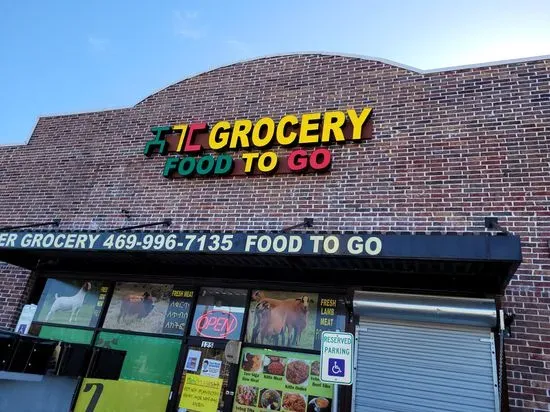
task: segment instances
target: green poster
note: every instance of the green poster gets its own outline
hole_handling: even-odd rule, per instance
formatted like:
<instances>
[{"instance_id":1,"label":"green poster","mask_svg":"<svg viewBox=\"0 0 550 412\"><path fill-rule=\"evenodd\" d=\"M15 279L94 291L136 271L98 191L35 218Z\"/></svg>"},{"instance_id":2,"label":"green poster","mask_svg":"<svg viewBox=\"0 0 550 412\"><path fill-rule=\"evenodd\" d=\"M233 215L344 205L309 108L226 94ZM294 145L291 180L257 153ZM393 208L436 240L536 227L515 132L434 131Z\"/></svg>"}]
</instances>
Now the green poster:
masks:
<instances>
[{"instance_id":1,"label":"green poster","mask_svg":"<svg viewBox=\"0 0 550 412\"><path fill-rule=\"evenodd\" d=\"M331 410L331 403L333 392L333 385L321 382L319 378L320 367L319 360L319 355L244 347L242 353L235 400L233 408L233 412L251 412L267 410L275 410L301 412L312 411L327 412Z\"/></svg>"},{"instance_id":2,"label":"green poster","mask_svg":"<svg viewBox=\"0 0 550 412\"><path fill-rule=\"evenodd\" d=\"M90 344L93 336L93 331L90 330L74 329L57 327L42 325L38 336L45 339L56 340L70 343L81 344Z\"/></svg>"},{"instance_id":3,"label":"green poster","mask_svg":"<svg viewBox=\"0 0 550 412\"><path fill-rule=\"evenodd\" d=\"M179 353L181 340L165 338L123 334L119 333L101 332L97 341L96 346L119 350L127 351L120 377L120 379L136 380L140 381L167 385L171 385Z\"/></svg>"}]
</instances>

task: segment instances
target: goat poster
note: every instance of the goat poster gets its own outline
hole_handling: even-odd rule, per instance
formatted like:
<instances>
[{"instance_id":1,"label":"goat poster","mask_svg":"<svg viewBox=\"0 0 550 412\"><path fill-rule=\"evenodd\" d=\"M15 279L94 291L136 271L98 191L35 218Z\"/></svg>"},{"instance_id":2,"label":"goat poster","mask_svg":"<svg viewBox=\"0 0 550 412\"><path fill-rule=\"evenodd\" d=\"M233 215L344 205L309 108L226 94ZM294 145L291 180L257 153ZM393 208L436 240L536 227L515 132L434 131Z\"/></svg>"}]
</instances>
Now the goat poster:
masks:
<instances>
[{"instance_id":1,"label":"goat poster","mask_svg":"<svg viewBox=\"0 0 550 412\"><path fill-rule=\"evenodd\" d=\"M47 281L36 310L33 321L61 324L95 327L99 317L104 299L108 291L108 287L101 282L82 280L62 280L49 278Z\"/></svg>"},{"instance_id":2,"label":"goat poster","mask_svg":"<svg viewBox=\"0 0 550 412\"><path fill-rule=\"evenodd\" d=\"M107 312L104 324L104 328L109 329L128 330L151 333L162 333L172 294L173 285L165 284L125 283L117 283Z\"/></svg>"},{"instance_id":3,"label":"goat poster","mask_svg":"<svg viewBox=\"0 0 550 412\"><path fill-rule=\"evenodd\" d=\"M342 296L312 293L253 290L247 328L246 341L255 344L281 346L293 348L320 349L320 339L322 331L345 330L345 308L344 301Z\"/></svg>"}]
</instances>

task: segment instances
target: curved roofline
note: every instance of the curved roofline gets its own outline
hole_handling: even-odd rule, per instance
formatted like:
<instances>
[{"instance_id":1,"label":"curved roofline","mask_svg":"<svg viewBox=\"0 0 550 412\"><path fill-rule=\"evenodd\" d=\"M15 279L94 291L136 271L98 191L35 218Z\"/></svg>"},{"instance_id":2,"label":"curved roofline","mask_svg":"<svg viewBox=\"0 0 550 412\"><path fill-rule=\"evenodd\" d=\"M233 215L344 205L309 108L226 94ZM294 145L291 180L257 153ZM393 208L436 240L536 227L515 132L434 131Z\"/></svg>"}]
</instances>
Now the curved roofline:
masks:
<instances>
[{"instance_id":1,"label":"curved roofline","mask_svg":"<svg viewBox=\"0 0 550 412\"><path fill-rule=\"evenodd\" d=\"M213 67L209 69L191 74L154 92L149 94L137 102L134 107L138 105L150 97L176 84L200 75L208 73L212 71L242 63L246 63L263 59L289 56L306 55L316 55L331 56L355 58L370 61L374 61L400 68L419 74L430 74L444 72L502 65L519 63L550 59L550 55L544 55L504 60L479 63L456 66L451 66L440 68L425 70L393 61L389 59L357 54L320 51L304 51L300 52L296 52L278 53L258 56L234 61L228 63Z\"/></svg>"}]
</instances>

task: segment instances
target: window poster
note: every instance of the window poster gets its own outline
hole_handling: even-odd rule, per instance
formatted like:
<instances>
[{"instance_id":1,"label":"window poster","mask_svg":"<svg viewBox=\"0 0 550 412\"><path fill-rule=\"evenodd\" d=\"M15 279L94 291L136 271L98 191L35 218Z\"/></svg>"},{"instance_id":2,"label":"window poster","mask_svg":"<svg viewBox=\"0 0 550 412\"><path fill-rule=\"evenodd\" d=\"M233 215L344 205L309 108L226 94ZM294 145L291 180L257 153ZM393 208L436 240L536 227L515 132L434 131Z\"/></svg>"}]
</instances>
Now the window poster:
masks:
<instances>
[{"instance_id":1,"label":"window poster","mask_svg":"<svg viewBox=\"0 0 550 412\"><path fill-rule=\"evenodd\" d=\"M90 344L94 333L92 330L77 329L71 328L63 328L44 325L36 325L37 329L35 334L41 338L71 343L84 344Z\"/></svg>"},{"instance_id":2,"label":"window poster","mask_svg":"<svg viewBox=\"0 0 550 412\"><path fill-rule=\"evenodd\" d=\"M179 288L172 289L167 311L162 332L168 334L173 334L182 335L186 333L189 318L195 292L192 290L186 290Z\"/></svg>"},{"instance_id":3,"label":"window poster","mask_svg":"<svg viewBox=\"0 0 550 412\"><path fill-rule=\"evenodd\" d=\"M202 354L203 353L199 350L195 350L189 349L186 360L185 365L185 370L188 371L195 372L198 370L200 361Z\"/></svg>"},{"instance_id":4,"label":"window poster","mask_svg":"<svg viewBox=\"0 0 550 412\"><path fill-rule=\"evenodd\" d=\"M184 370L180 380L178 392L179 397L178 408L178 412L215 412L224 410L225 404L223 395L228 386L231 365L224 360L225 357L223 349L210 348L204 347L190 347L187 354L184 366Z\"/></svg>"},{"instance_id":5,"label":"window poster","mask_svg":"<svg viewBox=\"0 0 550 412\"><path fill-rule=\"evenodd\" d=\"M202 363L201 370L200 374L203 376L207 376L217 378L220 376L221 366L222 368L222 362L214 359L204 359Z\"/></svg>"},{"instance_id":6,"label":"window poster","mask_svg":"<svg viewBox=\"0 0 550 412\"><path fill-rule=\"evenodd\" d=\"M75 408L75 412L86 412L90 411L99 412L122 411L145 412L165 412L182 341L178 339L147 336L131 335L123 333L101 332L98 337L96 346L126 352L120 375L118 380L87 376L82 383ZM112 364L102 366L103 371Z\"/></svg>"},{"instance_id":7,"label":"window poster","mask_svg":"<svg viewBox=\"0 0 550 412\"><path fill-rule=\"evenodd\" d=\"M88 376L83 380L75 408L75 412L107 412L112 411L157 412L165 411L181 345L180 339L158 337L131 335L122 333L102 332L98 335L97 346L126 352L119 380L92 377Z\"/></svg>"},{"instance_id":8,"label":"window poster","mask_svg":"<svg viewBox=\"0 0 550 412\"><path fill-rule=\"evenodd\" d=\"M199 293L190 335L213 339L239 340L241 333L247 297L247 291L239 289L217 288L202 288Z\"/></svg>"},{"instance_id":9,"label":"window poster","mask_svg":"<svg viewBox=\"0 0 550 412\"><path fill-rule=\"evenodd\" d=\"M247 327L246 341L251 343L295 348L320 349L321 332L326 331L345 330L345 303L343 297L338 295L310 293L253 290Z\"/></svg>"},{"instance_id":10,"label":"window poster","mask_svg":"<svg viewBox=\"0 0 550 412\"><path fill-rule=\"evenodd\" d=\"M219 378L192 374L187 374L184 379L183 392L179 404L179 410L184 411L216 412L218 411L219 399L222 393L223 379Z\"/></svg>"},{"instance_id":11,"label":"window poster","mask_svg":"<svg viewBox=\"0 0 550 412\"><path fill-rule=\"evenodd\" d=\"M152 333L184 334L193 300L194 290L180 290L169 284L128 283L117 283L107 312L103 327L108 329L127 330Z\"/></svg>"},{"instance_id":12,"label":"window poster","mask_svg":"<svg viewBox=\"0 0 550 412\"><path fill-rule=\"evenodd\" d=\"M333 385L321 382L319 378L320 366L318 355L246 347L243 348L238 378L233 412L248 412L268 410L303 412L330 412L333 393Z\"/></svg>"},{"instance_id":13,"label":"window poster","mask_svg":"<svg viewBox=\"0 0 550 412\"><path fill-rule=\"evenodd\" d=\"M84 280L64 280L50 278L47 281L36 310L33 321L80 326L95 327L98 321L103 305L105 299L109 290L108 285L104 282Z\"/></svg>"}]
</instances>

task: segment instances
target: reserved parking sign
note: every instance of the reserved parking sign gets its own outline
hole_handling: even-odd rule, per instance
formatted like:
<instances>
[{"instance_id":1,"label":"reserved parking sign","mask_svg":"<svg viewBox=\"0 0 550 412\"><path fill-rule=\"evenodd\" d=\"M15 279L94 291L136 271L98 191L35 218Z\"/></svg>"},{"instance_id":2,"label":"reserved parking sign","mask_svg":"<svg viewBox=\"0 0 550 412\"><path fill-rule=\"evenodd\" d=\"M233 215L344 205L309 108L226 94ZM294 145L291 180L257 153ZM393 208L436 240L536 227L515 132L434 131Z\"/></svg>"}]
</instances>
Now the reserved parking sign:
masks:
<instances>
[{"instance_id":1,"label":"reserved parking sign","mask_svg":"<svg viewBox=\"0 0 550 412\"><path fill-rule=\"evenodd\" d=\"M327 383L332 383L346 385L351 385L353 382L353 355L355 338L353 334L344 332L333 332L323 331L321 339L320 379L320 380Z\"/></svg>"}]
</instances>

